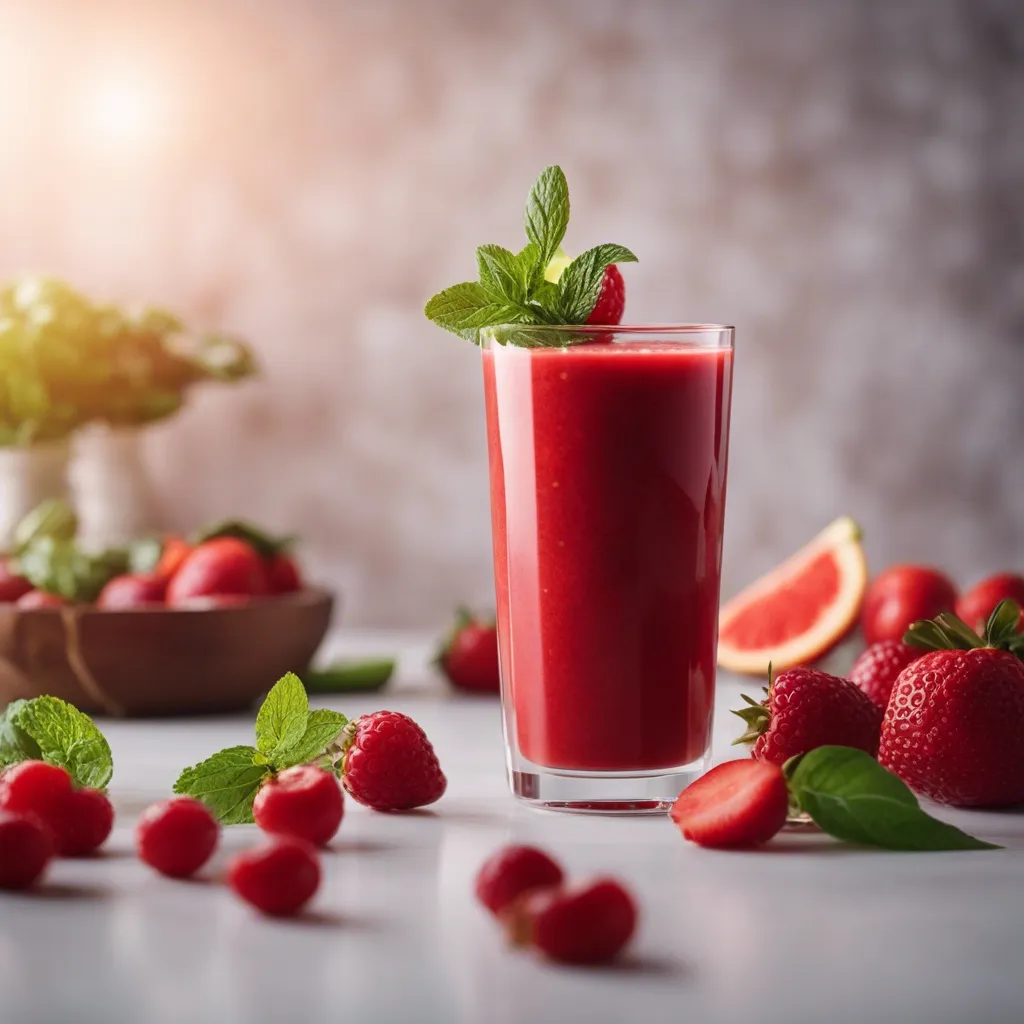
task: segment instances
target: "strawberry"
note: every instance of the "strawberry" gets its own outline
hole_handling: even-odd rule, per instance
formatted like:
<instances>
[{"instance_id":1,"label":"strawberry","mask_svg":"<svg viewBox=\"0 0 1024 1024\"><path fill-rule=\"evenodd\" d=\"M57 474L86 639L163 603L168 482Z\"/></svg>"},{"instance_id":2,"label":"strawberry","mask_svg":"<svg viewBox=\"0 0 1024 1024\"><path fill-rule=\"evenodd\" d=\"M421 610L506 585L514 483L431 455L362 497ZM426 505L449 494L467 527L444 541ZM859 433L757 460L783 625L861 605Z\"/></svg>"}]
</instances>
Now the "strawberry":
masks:
<instances>
[{"instance_id":1,"label":"strawberry","mask_svg":"<svg viewBox=\"0 0 1024 1024\"><path fill-rule=\"evenodd\" d=\"M715 848L749 848L770 840L785 824L788 812L789 797L786 779L781 767L768 761L734 760L718 765L683 791L668 813L684 837L700 845Z\"/></svg>"},{"instance_id":2,"label":"strawberry","mask_svg":"<svg viewBox=\"0 0 1024 1024\"><path fill-rule=\"evenodd\" d=\"M596 304L585 322L592 325L617 325L621 322L625 305L625 289L624 280L621 273L616 265L612 264L605 268Z\"/></svg>"},{"instance_id":3,"label":"strawberry","mask_svg":"<svg viewBox=\"0 0 1024 1024\"><path fill-rule=\"evenodd\" d=\"M167 604L172 607L179 607L201 597L233 595L246 597L262 595L267 592L267 580L263 560L250 544L237 538L225 536L212 539L200 544L187 554L168 585L166 597Z\"/></svg>"},{"instance_id":4,"label":"strawberry","mask_svg":"<svg viewBox=\"0 0 1024 1024\"><path fill-rule=\"evenodd\" d=\"M1024 577L1011 573L1002 573L984 579L962 595L956 603L956 616L973 629L982 629L999 602L1006 599L1014 600L1018 605L1024 605ZM1024 628L1024 615L1018 626L1018 630Z\"/></svg>"},{"instance_id":5,"label":"strawberry","mask_svg":"<svg viewBox=\"0 0 1024 1024\"><path fill-rule=\"evenodd\" d=\"M933 567L910 565L895 565L885 570L872 580L865 593L861 614L861 626L866 643L871 644L888 639L900 639L914 622L953 610L957 599L957 590L953 582L943 573Z\"/></svg>"},{"instance_id":6,"label":"strawberry","mask_svg":"<svg viewBox=\"0 0 1024 1024\"><path fill-rule=\"evenodd\" d=\"M884 711L888 703L891 691L897 678L906 666L923 655L921 649L904 643L900 640L886 640L871 645L855 661L847 677L850 681L854 683L878 706Z\"/></svg>"},{"instance_id":7,"label":"strawberry","mask_svg":"<svg viewBox=\"0 0 1024 1024\"><path fill-rule=\"evenodd\" d=\"M343 786L356 801L379 811L407 810L434 803L445 793L447 782L432 745L420 726L407 716L393 711L380 711L356 719L346 727L342 743Z\"/></svg>"},{"instance_id":8,"label":"strawberry","mask_svg":"<svg viewBox=\"0 0 1024 1024\"><path fill-rule=\"evenodd\" d=\"M906 636L916 644L931 651L909 665L897 678L882 724L879 761L913 789L940 802L965 807L997 807L1024 804L1024 666L1019 657L1024 651L1024 636L1016 631L1022 608L1008 599L995 608L984 631L984 639L953 615L944 613L933 620L916 623Z\"/></svg>"},{"instance_id":9,"label":"strawberry","mask_svg":"<svg viewBox=\"0 0 1024 1024\"><path fill-rule=\"evenodd\" d=\"M455 688L477 693L497 693L500 689L500 680L497 633L494 620L484 621L465 608L460 608L457 613L455 625L447 637L435 661Z\"/></svg>"},{"instance_id":10,"label":"strawberry","mask_svg":"<svg viewBox=\"0 0 1024 1024\"><path fill-rule=\"evenodd\" d=\"M282 594L296 592L303 588L302 574L295 559L286 554L280 552L265 559L265 570L270 594Z\"/></svg>"},{"instance_id":11,"label":"strawberry","mask_svg":"<svg viewBox=\"0 0 1024 1024\"><path fill-rule=\"evenodd\" d=\"M106 584L96 600L96 607L107 610L126 610L160 606L164 604L167 586L167 580L155 574L134 574L114 577Z\"/></svg>"},{"instance_id":12,"label":"strawberry","mask_svg":"<svg viewBox=\"0 0 1024 1024\"><path fill-rule=\"evenodd\" d=\"M7 559L0 559L0 603L13 603L33 590L32 584L27 580L16 573L13 569L11 561Z\"/></svg>"},{"instance_id":13,"label":"strawberry","mask_svg":"<svg viewBox=\"0 0 1024 1024\"><path fill-rule=\"evenodd\" d=\"M780 765L790 758L820 746L837 745L857 748L873 755L877 752L882 711L853 682L813 669L798 667L783 672L773 679L770 672L766 701L759 703L744 695L748 707L734 712L748 724L748 730L734 743L753 743L752 757Z\"/></svg>"},{"instance_id":14,"label":"strawberry","mask_svg":"<svg viewBox=\"0 0 1024 1024\"><path fill-rule=\"evenodd\" d=\"M172 535L165 538L160 558L155 569L154 574L168 581L174 576L181 565L193 549L192 545L181 537Z\"/></svg>"}]
</instances>

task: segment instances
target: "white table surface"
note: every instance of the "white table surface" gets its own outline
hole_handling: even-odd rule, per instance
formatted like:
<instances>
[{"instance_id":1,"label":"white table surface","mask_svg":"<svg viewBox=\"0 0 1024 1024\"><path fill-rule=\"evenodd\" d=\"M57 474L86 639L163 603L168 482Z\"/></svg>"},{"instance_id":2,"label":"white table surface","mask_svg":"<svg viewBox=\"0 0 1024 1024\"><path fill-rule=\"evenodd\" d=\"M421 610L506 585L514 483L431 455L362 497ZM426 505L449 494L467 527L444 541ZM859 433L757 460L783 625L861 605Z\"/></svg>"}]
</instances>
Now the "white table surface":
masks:
<instances>
[{"instance_id":1,"label":"white table surface","mask_svg":"<svg viewBox=\"0 0 1024 1024\"><path fill-rule=\"evenodd\" d=\"M132 856L132 825L143 806L168 795L178 770L229 744L251 742L252 717L103 724L114 750L117 827L101 858L56 863L38 894L0 896L0 1023L5 1024L148 1024L378 1022L413 1024L666 1022L788 1024L1010 1024L1024 1020L1024 815L941 811L941 816L1009 849L991 853L894 854L847 847L820 836L785 836L758 853L704 851L683 841L667 818L597 818L534 811L516 803L506 789L497 701L452 697L428 671L425 637L350 633L334 643L340 653L402 653L400 676L385 694L317 701L356 715L387 706L413 715L431 736L450 781L447 796L431 810L402 816L376 814L348 801L342 831L323 860L326 878L309 916L292 922L261 919L215 880L230 855L259 839L254 825L227 830L220 852L201 880L184 884L157 877ZM473 873L489 852L510 841L535 843L555 852L575 875L615 872L636 891L642 906L642 927L627 959L612 969L566 969L505 948L497 930L471 897ZM715 754L727 758L736 728L723 709L736 704L739 682L721 680Z\"/></svg>"}]
</instances>

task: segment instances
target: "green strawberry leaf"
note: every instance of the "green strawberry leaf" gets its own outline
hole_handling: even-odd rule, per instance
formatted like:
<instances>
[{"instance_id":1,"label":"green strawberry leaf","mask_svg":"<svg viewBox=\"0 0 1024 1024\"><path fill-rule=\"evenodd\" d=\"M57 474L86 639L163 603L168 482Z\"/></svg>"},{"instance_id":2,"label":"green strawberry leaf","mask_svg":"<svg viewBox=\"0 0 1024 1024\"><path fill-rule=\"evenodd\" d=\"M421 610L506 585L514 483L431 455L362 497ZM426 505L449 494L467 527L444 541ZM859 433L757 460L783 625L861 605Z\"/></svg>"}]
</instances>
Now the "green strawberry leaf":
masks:
<instances>
[{"instance_id":1,"label":"green strawberry leaf","mask_svg":"<svg viewBox=\"0 0 1024 1024\"><path fill-rule=\"evenodd\" d=\"M787 764L786 770L792 797L824 832L847 842L903 851L990 850L999 847L975 838L952 826L931 817L921 809L915 796L903 782L863 751L837 746L822 746Z\"/></svg>"},{"instance_id":2,"label":"green strawberry leaf","mask_svg":"<svg viewBox=\"0 0 1024 1024\"><path fill-rule=\"evenodd\" d=\"M559 166L553 165L546 168L535 181L528 196L524 218L524 224L527 237L537 248L541 265L546 266L564 239L569 220L570 208L568 185L563 171Z\"/></svg>"},{"instance_id":3,"label":"green strawberry leaf","mask_svg":"<svg viewBox=\"0 0 1024 1024\"><path fill-rule=\"evenodd\" d=\"M298 743L275 758L274 769L280 770L302 764L315 762L328 752L348 723L348 717L338 712L327 709L317 709L309 713L305 734Z\"/></svg>"},{"instance_id":4,"label":"green strawberry leaf","mask_svg":"<svg viewBox=\"0 0 1024 1024\"><path fill-rule=\"evenodd\" d=\"M8 709L5 733L11 726L28 736L37 745L40 757L47 762L65 768L79 786L104 790L113 776L113 760L108 742L89 717L67 702L51 696L42 696L21 703L12 712Z\"/></svg>"},{"instance_id":5,"label":"green strawberry leaf","mask_svg":"<svg viewBox=\"0 0 1024 1024\"><path fill-rule=\"evenodd\" d=\"M559 298L559 309L566 324L585 323L596 305L605 269L608 265L626 262L637 262L637 257L629 250L622 246L606 243L590 249L576 257L564 271L558 282Z\"/></svg>"},{"instance_id":6,"label":"green strawberry leaf","mask_svg":"<svg viewBox=\"0 0 1024 1024\"><path fill-rule=\"evenodd\" d=\"M239 539L248 544L263 558L270 558L292 547L295 543L297 538L293 536L274 536L245 520L227 519L204 528L194 534L193 543L197 545L213 539L228 537Z\"/></svg>"},{"instance_id":7,"label":"green strawberry leaf","mask_svg":"<svg viewBox=\"0 0 1024 1024\"><path fill-rule=\"evenodd\" d=\"M192 796L206 804L223 825L252 823L253 819L252 806L260 787L273 772L254 747L238 746L220 751L206 760L184 770L174 784L175 794Z\"/></svg>"},{"instance_id":8,"label":"green strawberry leaf","mask_svg":"<svg viewBox=\"0 0 1024 1024\"><path fill-rule=\"evenodd\" d=\"M256 747L276 765L278 758L301 742L305 734L309 715L308 699L301 680L293 673L288 673L274 685L258 711L256 722Z\"/></svg>"}]
</instances>

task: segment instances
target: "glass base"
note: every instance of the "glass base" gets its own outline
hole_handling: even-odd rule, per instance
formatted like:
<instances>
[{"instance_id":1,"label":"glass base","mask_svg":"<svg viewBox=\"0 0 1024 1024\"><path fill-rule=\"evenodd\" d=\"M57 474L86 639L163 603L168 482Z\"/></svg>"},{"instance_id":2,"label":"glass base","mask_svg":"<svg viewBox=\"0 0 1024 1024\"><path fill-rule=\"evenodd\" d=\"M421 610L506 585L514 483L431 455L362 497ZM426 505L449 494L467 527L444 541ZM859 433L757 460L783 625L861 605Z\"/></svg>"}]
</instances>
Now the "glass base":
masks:
<instances>
[{"instance_id":1,"label":"glass base","mask_svg":"<svg viewBox=\"0 0 1024 1024\"><path fill-rule=\"evenodd\" d=\"M630 815L665 813L684 789L707 771L711 757L706 756L688 764L671 768L625 772L600 772L560 770L534 765L521 760L518 768L510 770L510 784L515 797L536 808L582 814Z\"/></svg>"}]
</instances>

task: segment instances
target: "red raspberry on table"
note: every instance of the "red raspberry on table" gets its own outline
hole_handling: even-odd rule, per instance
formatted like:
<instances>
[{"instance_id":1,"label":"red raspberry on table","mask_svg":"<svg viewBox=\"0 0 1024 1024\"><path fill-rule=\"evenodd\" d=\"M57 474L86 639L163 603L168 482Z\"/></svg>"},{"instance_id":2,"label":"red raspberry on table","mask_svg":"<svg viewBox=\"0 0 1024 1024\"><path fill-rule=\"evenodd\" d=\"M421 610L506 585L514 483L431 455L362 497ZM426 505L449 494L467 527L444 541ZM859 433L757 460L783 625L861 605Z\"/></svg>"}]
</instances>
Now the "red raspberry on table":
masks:
<instances>
[{"instance_id":1,"label":"red raspberry on table","mask_svg":"<svg viewBox=\"0 0 1024 1024\"><path fill-rule=\"evenodd\" d=\"M82 856L93 852L109 837L114 821L114 810L105 794L93 789L74 789L71 777L65 769L39 761L24 761L7 769L0 779L0 810L33 815L41 820L53 834L55 850L58 856Z\"/></svg>"},{"instance_id":2,"label":"red raspberry on table","mask_svg":"<svg viewBox=\"0 0 1024 1024\"><path fill-rule=\"evenodd\" d=\"M621 322L625 305L625 287L624 280L617 266L612 264L605 268L596 304L585 322L592 325L617 325Z\"/></svg>"},{"instance_id":3,"label":"red raspberry on table","mask_svg":"<svg viewBox=\"0 0 1024 1024\"><path fill-rule=\"evenodd\" d=\"M301 765L282 771L265 783L258 792L253 807L255 822L265 833L299 838L316 846L326 845L337 832L342 821L344 810L343 792L336 778L329 772L311 765Z\"/></svg>"},{"instance_id":4,"label":"red raspberry on table","mask_svg":"<svg viewBox=\"0 0 1024 1024\"><path fill-rule=\"evenodd\" d=\"M405 714L385 710L361 717L347 727L343 760L343 784L350 795L360 803L380 811L408 810L434 803L445 793L447 782L432 745L421 727Z\"/></svg>"},{"instance_id":5,"label":"red raspberry on table","mask_svg":"<svg viewBox=\"0 0 1024 1024\"><path fill-rule=\"evenodd\" d=\"M199 801L191 797L183 796L170 799L151 805L141 816L135 831L136 847L141 861L168 877L181 878L191 876L209 860L218 844L220 827L210 810Z\"/></svg>"},{"instance_id":6,"label":"red raspberry on table","mask_svg":"<svg viewBox=\"0 0 1024 1024\"><path fill-rule=\"evenodd\" d=\"M782 768L768 761L736 760L719 764L683 791L669 812L684 838L703 846L715 848L749 848L767 841L780 831L786 821L789 804L788 786Z\"/></svg>"},{"instance_id":7,"label":"red raspberry on table","mask_svg":"<svg viewBox=\"0 0 1024 1024\"><path fill-rule=\"evenodd\" d=\"M264 913L273 916L290 916L296 914L312 899L320 885L321 873L319 861L313 848L306 843L296 839L276 837L264 845L241 853L232 860L228 873L228 884L237 895Z\"/></svg>"},{"instance_id":8,"label":"red raspberry on table","mask_svg":"<svg viewBox=\"0 0 1024 1024\"><path fill-rule=\"evenodd\" d=\"M877 753L883 711L869 699L865 693L848 680L816 670L800 667L787 670L770 680L767 699L760 704L745 696L748 707L734 713L746 721L749 729L736 742L754 743L752 757L782 765L789 758L821 746L836 745L860 748L873 756Z\"/></svg>"},{"instance_id":9,"label":"red raspberry on table","mask_svg":"<svg viewBox=\"0 0 1024 1024\"><path fill-rule=\"evenodd\" d=\"M455 624L444 641L435 661L455 688L476 693L498 693L500 689L500 675L497 630L494 619L484 620L479 618L466 608L460 608L456 616Z\"/></svg>"},{"instance_id":10,"label":"red raspberry on table","mask_svg":"<svg viewBox=\"0 0 1024 1024\"><path fill-rule=\"evenodd\" d=\"M531 945L555 961L574 964L595 964L610 961L621 952L636 930L639 915L635 899L617 880L600 878L569 887L542 889L527 894L517 904L509 923L513 940L518 944Z\"/></svg>"},{"instance_id":11,"label":"red raspberry on table","mask_svg":"<svg viewBox=\"0 0 1024 1024\"><path fill-rule=\"evenodd\" d=\"M41 877L54 854L53 836L48 827L34 816L0 811L0 890L21 890L29 888Z\"/></svg>"},{"instance_id":12,"label":"red raspberry on table","mask_svg":"<svg viewBox=\"0 0 1024 1024\"><path fill-rule=\"evenodd\" d=\"M560 865L544 852L534 847L515 845L503 848L489 858L480 869L476 877L475 892L478 900L495 915L499 914L515 901L526 893L536 889L562 885L564 874Z\"/></svg>"}]
</instances>

